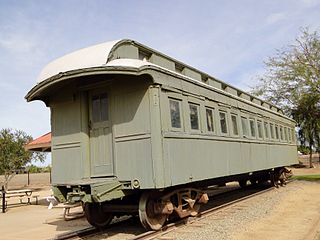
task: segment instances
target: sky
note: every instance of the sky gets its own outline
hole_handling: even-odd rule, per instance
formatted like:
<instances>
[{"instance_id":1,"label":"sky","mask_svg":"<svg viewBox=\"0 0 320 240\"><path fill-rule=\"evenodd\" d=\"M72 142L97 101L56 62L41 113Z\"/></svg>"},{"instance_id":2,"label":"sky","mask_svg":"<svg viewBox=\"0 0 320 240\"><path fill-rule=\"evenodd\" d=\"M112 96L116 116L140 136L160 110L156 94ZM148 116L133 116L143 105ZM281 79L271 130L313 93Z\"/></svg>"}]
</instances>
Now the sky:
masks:
<instances>
[{"instance_id":1,"label":"sky","mask_svg":"<svg viewBox=\"0 0 320 240\"><path fill-rule=\"evenodd\" d=\"M125 38L132 39L166 54L243 90L247 90L256 83L258 76L264 73L264 62L267 58L275 55L276 49L280 49L293 43L303 27L308 27L310 31L320 31L320 0L227 0L181 0L80 0L0 0L0 129L4 128L21 129L35 138L50 131L50 112L43 102L37 101L27 103L24 98L28 91L36 84L38 76L43 67L51 61L75 50L103 42Z\"/></svg>"}]
</instances>

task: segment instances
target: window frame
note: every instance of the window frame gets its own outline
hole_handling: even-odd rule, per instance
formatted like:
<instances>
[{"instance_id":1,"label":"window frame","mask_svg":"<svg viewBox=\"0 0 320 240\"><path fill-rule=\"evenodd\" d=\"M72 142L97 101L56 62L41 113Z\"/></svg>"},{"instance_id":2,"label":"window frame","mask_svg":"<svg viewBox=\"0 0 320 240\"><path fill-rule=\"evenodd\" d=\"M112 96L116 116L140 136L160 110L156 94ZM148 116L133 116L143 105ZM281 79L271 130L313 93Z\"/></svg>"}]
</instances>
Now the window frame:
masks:
<instances>
[{"instance_id":1,"label":"window frame","mask_svg":"<svg viewBox=\"0 0 320 240\"><path fill-rule=\"evenodd\" d=\"M250 133L249 120L247 116L243 115L241 115L240 120L241 118L240 122L241 121L241 125L242 137L244 138L248 138L250 137ZM243 122L245 122L246 126L245 124L246 128L246 134L244 133ZM242 121L243 119L246 121Z\"/></svg>"},{"instance_id":2,"label":"window frame","mask_svg":"<svg viewBox=\"0 0 320 240\"><path fill-rule=\"evenodd\" d=\"M232 135L236 137L239 137L240 135L239 120L238 120L239 118L237 113L231 112L230 114L231 126L230 126L232 130ZM236 120L235 124L236 122L236 125L234 125L233 118L234 116ZM234 132L234 126L236 126L237 133Z\"/></svg>"},{"instance_id":3,"label":"window frame","mask_svg":"<svg viewBox=\"0 0 320 240\"><path fill-rule=\"evenodd\" d=\"M188 116L189 121L190 131L193 132L200 132L201 130L201 111L200 106L201 108L200 104L190 101L189 100L187 105L188 107L189 118ZM189 107L194 106L195 106L197 110L197 121L198 127L197 129L193 129L192 127L191 116L191 108Z\"/></svg>"},{"instance_id":4,"label":"window frame","mask_svg":"<svg viewBox=\"0 0 320 240\"><path fill-rule=\"evenodd\" d=\"M206 128L205 132L209 134L215 135L217 130L216 123L215 108L210 106L205 105L204 107L205 117L205 127L206 125L205 130ZM209 131L208 127L208 123L207 110L211 111L212 113L212 123L213 131Z\"/></svg>"},{"instance_id":5,"label":"window frame","mask_svg":"<svg viewBox=\"0 0 320 240\"><path fill-rule=\"evenodd\" d=\"M107 90L96 90L89 93L89 99L90 107L89 105L90 117L90 126L91 124L97 127L102 126L105 124L110 122L110 98ZM95 119L94 106L94 98L98 99L99 101L99 115L99 119ZM101 103L102 103L102 96L106 96L105 99L107 100L106 103L106 112L105 110L106 115L106 119L103 119L102 116L102 111L103 107Z\"/></svg>"},{"instance_id":6,"label":"window frame","mask_svg":"<svg viewBox=\"0 0 320 240\"><path fill-rule=\"evenodd\" d=\"M279 125L279 129L280 141L283 142L284 142L283 128L283 126L281 125Z\"/></svg>"},{"instance_id":7,"label":"window frame","mask_svg":"<svg viewBox=\"0 0 320 240\"><path fill-rule=\"evenodd\" d=\"M288 139L288 129L285 125L284 130L284 140L285 142L289 142Z\"/></svg>"},{"instance_id":8,"label":"window frame","mask_svg":"<svg viewBox=\"0 0 320 240\"><path fill-rule=\"evenodd\" d=\"M263 121L263 126L264 138L267 140L271 139L270 138L270 134L269 129L270 131L269 122L267 121Z\"/></svg>"},{"instance_id":9,"label":"window frame","mask_svg":"<svg viewBox=\"0 0 320 240\"><path fill-rule=\"evenodd\" d=\"M222 136L228 136L229 134L229 128L228 124L229 126L228 119L228 111L224 109L220 109L218 110L219 120L219 131ZM225 118L226 132L222 132L221 117L220 113L221 115L221 113L225 114Z\"/></svg>"},{"instance_id":10,"label":"window frame","mask_svg":"<svg viewBox=\"0 0 320 240\"><path fill-rule=\"evenodd\" d=\"M264 125L263 127L263 121L261 119L257 119L257 137L258 139L262 139L264 138L263 129ZM259 129L259 122L260 124L260 132Z\"/></svg>"},{"instance_id":11,"label":"window frame","mask_svg":"<svg viewBox=\"0 0 320 240\"><path fill-rule=\"evenodd\" d=\"M273 142L276 138L275 133L275 124L273 122L269 122L270 134L270 138Z\"/></svg>"},{"instance_id":12,"label":"window frame","mask_svg":"<svg viewBox=\"0 0 320 240\"><path fill-rule=\"evenodd\" d=\"M171 131L178 132L182 132L184 127L183 108L183 100L181 99L168 96L168 100L169 120L169 128ZM176 127L172 126L172 121L171 108L170 101L178 102L179 108L179 109L180 127Z\"/></svg>"},{"instance_id":13,"label":"window frame","mask_svg":"<svg viewBox=\"0 0 320 240\"><path fill-rule=\"evenodd\" d=\"M291 129L293 128L289 127L287 128L288 130L288 142L291 143L292 141Z\"/></svg>"},{"instance_id":14,"label":"window frame","mask_svg":"<svg viewBox=\"0 0 320 240\"><path fill-rule=\"evenodd\" d=\"M257 132L256 119L253 117L249 117L249 122L250 136L252 139L256 139L257 137ZM253 135L252 126L255 128L253 128L254 132L254 137ZM251 122L253 122L253 125L251 125Z\"/></svg>"},{"instance_id":15,"label":"window frame","mask_svg":"<svg viewBox=\"0 0 320 240\"><path fill-rule=\"evenodd\" d=\"M281 141L280 140L279 125L278 124L274 124L275 134L275 138L277 141Z\"/></svg>"},{"instance_id":16,"label":"window frame","mask_svg":"<svg viewBox=\"0 0 320 240\"><path fill-rule=\"evenodd\" d=\"M296 143L297 142L296 138L296 134L295 127L293 127L292 130L292 143Z\"/></svg>"}]
</instances>

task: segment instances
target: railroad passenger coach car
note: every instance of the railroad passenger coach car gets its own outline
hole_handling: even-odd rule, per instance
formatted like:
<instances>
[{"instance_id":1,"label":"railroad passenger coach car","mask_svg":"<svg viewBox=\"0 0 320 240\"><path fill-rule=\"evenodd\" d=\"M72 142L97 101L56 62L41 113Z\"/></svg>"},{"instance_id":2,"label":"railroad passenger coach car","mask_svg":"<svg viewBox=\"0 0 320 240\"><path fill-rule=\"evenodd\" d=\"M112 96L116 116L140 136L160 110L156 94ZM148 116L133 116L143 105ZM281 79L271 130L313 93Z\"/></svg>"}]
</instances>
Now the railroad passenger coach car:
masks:
<instances>
[{"instance_id":1,"label":"railroad passenger coach car","mask_svg":"<svg viewBox=\"0 0 320 240\"><path fill-rule=\"evenodd\" d=\"M260 181L271 180L275 185L281 177L285 166L297 163L297 154L294 128L295 122L284 115L279 108L246 93L194 68L132 40L121 40L99 44L74 52L56 60L46 66L40 75L38 83L29 92L26 97L27 101L42 100L51 110L52 144L52 183L55 196L62 202L82 202L88 220L93 226L102 227L108 224L115 215L128 214L138 214L143 225L150 229L159 229L171 215L182 217L198 214L200 205L208 201L205 187L215 184L222 184L229 181L238 181L243 186L249 181L254 184Z\"/></svg>"}]
</instances>

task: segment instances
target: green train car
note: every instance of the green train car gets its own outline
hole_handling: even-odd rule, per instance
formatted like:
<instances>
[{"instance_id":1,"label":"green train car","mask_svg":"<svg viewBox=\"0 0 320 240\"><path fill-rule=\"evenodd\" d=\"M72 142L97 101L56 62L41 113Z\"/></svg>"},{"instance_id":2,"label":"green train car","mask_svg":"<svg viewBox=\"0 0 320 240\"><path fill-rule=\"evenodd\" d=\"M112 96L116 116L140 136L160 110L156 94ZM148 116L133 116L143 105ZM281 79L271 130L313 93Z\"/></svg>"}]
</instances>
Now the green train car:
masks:
<instances>
[{"instance_id":1,"label":"green train car","mask_svg":"<svg viewBox=\"0 0 320 240\"><path fill-rule=\"evenodd\" d=\"M209 201L205 189L211 185L237 181L244 187L248 181L254 183L269 180L275 185L284 173L284 167L297 162L297 152L294 128L295 122L284 115L280 109L273 105L248 94L192 67L132 40L119 40L88 47L59 58L46 66L41 73L37 85L32 88L26 96L27 101L42 100L51 111L52 145L52 181L54 194L59 201L70 203L82 201L87 219L93 226L100 227L108 225L114 216L125 214L138 214L144 227L155 230L161 228L169 216L175 215L181 217L198 214L200 205Z\"/></svg>"}]
</instances>

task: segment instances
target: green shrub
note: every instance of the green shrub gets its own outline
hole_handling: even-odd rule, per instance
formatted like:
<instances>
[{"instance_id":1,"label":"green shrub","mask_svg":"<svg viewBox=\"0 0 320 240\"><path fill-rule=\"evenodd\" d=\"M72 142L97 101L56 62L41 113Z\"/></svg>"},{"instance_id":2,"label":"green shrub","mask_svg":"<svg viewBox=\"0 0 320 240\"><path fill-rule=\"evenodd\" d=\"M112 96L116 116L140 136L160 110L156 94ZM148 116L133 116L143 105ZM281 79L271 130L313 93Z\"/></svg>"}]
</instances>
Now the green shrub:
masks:
<instances>
[{"instance_id":1,"label":"green shrub","mask_svg":"<svg viewBox=\"0 0 320 240\"><path fill-rule=\"evenodd\" d=\"M298 146L298 152L299 150L302 154L307 155L311 152L310 151L308 147L304 146Z\"/></svg>"}]
</instances>

